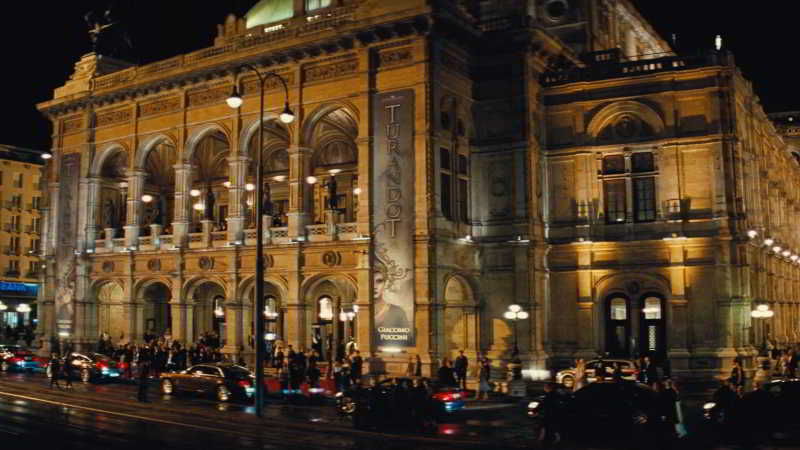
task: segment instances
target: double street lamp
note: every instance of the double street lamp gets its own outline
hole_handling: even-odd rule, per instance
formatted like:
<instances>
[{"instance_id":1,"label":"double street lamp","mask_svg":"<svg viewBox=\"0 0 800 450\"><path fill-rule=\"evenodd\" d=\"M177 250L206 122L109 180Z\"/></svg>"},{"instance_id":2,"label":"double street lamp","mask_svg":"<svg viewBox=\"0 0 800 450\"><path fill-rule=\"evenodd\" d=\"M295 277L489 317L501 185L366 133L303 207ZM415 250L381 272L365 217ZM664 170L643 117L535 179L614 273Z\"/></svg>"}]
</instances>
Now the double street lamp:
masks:
<instances>
[{"instance_id":1,"label":"double street lamp","mask_svg":"<svg viewBox=\"0 0 800 450\"><path fill-rule=\"evenodd\" d=\"M529 317L529 313L527 311L523 311L521 305L513 304L508 307L507 311L504 312L503 317L508 320L512 321L513 325L514 335L514 346L513 357L517 358L519 354L518 344L517 329L517 321L521 320L525 320Z\"/></svg>"},{"instance_id":2,"label":"double street lamp","mask_svg":"<svg viewBox=\"0 0 800 450\"><path fill-rule=\"evenodd\" d=\"M263 150L264 124L264 105L265 83L268 78L276 78L283 85L285 96L285 106L279 117L280 121L286 124L293 122L295 116L288 105L289 97L287 83L282 77L273 72L263 74L250 64L245 64L244 68L248 69L255 73L259 80L260 94L258 148L255 194L257 199L255 207L256 215L256 237L255 310L254 319L256 355L256 381L255 392L256 416L263 417L264 385L264 368L265 348L263 339L264 333L264 321L260 313L264 310L264 268L263 247L262 193L264 180L262 156ZM236 82L234 82L233 91L226 101L231 108L237 109L243 104L243 100L238 91Z\"/></svg>"}]
</instances>

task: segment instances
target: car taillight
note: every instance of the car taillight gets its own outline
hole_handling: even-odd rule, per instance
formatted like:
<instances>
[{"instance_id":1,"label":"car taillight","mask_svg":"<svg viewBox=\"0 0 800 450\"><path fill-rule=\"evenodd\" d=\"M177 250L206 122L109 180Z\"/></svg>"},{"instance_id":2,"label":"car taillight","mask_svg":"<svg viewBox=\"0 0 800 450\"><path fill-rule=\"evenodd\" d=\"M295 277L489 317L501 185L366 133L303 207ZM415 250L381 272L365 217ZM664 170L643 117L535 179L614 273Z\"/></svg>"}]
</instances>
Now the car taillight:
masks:
<instances>
[{"instance_id":1,"label":"car taillight","mask_svg":"<svg viewBox=\"0 0 800 450\"><path fill-rule=\"evenodd\" d=\"M11 359L10 357L10 362L15 363L17 363L23 361L23 358L19 357L12 357Z\"/></svg>"},{"instance_id":2,"label":"car taillight","mask_svg":"<svg viewBox=\"0 0 800 450\"><path fill-rule=\"evenodd\" d=\"M454 400L461 397L460 396L460 395L456 393L451 393L447 392L449 393L438 393L433 395L433 398L437 400L445 402L449 402Z\"/></svg>"},{"instance_id":3,"label":"car taillight","mask_svg":"<svg viewBox=\"0 0 800 450\"><path fill-rule=\"evenodd\" d=\"M250 382L246 380L239 380L237 384L242 387L247 388L251 386Z\"/></svg>"},{"instance_id":4,"label":"car taillight","mask_svg":"<svg viewBox=\"0 0 800 450\"><path fill-rule=\"evenodd\" d=\"M106 368L108 368L108 364L106 362L100 361L96 363L96 367L99 369Z\"/></svg>"}]
</instances>

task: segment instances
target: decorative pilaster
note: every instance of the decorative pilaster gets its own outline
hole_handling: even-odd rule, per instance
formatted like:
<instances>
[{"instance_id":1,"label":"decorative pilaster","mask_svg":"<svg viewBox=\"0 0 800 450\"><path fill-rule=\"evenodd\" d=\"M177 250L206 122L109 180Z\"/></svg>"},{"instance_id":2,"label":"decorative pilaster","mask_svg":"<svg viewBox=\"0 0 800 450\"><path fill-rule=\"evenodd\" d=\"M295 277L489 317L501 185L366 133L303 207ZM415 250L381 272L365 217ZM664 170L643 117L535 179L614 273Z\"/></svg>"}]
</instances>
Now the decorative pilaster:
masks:
<instances>
[{"instance_id":1,"label":"decorative pilaster","mask_svg":"<svg viewBox=\"0 0 800 450\"><path fill-rule=\"evenodd\" d=\"M130 170L128 173L128 188L127 211L127 223L124 228L125 230L125 243L126 247L137 246L140 231L142 203L141 198L143 190L146 172L139 170Z\"/></svg>"},{"instance_id":2,"label":"decorative pilaster","mask_svg":"<svg viewBox=\"0 0 800 450\"><path fill-rule=\"evenodd\" d=\"M250 158L245 156L228 157L230 179L231 185L228 193L229 205L227 221L228 223L228 241L239 241L244 242L244 230L246 218L245 214L244 199L245 191L244 187L246 179L247 169L250 163Z\"/></svg>"},{"instance_id":3,"label":"decorative pilaster","mask_svg":"<svg viewBox=\"0 0 800 450\"><path fill-rule=\"evenodd\" d=\"M305 180L306 176L310 174L310 164L312 149L295 146L288 148L289 158L289 171L288 186L289 190L288 223L288 236L293 239L305 236L305 227L309 221L308 218L310 211L310 195Z\"/></svg>"},{"instance_id":4,"label":"decorative pilaster","mask_svg":"<svg viewBox=\"0 0 800 450\"><path fill-rule=\"evenodd\" d=\"M86 197L87 201L84 213L86 218L85 235L85 245L81 246L80 241L78 247L80 250L85 249L95 249L97 236L97 232L99 229L97 222L98 218L97 214L100 190L99 185L99 179L95 177L81 179L81 187L83 190L83 184L86 183Z\"/></svg>"},{"instance_id":5,"label":"decorative pilaster","mask_svg":"<svg viewBox=\"0 0 800 450\"><path fill-rule=\"evenodd\" d=\"M191 200L189 192L191 188L191 175L192 165L185 163L180 163L173 166L175 170L175 191L174 210L173 233L173 245L183 247L188 245L188 237L190 221L190 208Z\"/></svg>"}]
</instances>

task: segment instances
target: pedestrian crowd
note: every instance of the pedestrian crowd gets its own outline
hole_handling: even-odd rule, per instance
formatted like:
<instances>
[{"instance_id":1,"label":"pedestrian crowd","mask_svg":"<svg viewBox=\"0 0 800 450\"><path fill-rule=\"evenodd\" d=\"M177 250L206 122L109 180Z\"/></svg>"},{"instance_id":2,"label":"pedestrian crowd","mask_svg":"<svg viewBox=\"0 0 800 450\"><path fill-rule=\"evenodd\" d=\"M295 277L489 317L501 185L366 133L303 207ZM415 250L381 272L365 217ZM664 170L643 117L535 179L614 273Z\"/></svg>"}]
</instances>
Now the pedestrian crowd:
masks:
<instances>
[{"instance_id":1,"label":"pedestrian crowd","mask_svg":"<svg viewBox=\"0 0 800 450\"><path fill-rule=\"evenodd\" d=\"M34 327L30 325L24 325L20 322L15 328L7 324L4 328L0 328L0 343L16 344L21 341L25 343L26 347L30 347L35 338Z\"/></svg>"}]
</instances>

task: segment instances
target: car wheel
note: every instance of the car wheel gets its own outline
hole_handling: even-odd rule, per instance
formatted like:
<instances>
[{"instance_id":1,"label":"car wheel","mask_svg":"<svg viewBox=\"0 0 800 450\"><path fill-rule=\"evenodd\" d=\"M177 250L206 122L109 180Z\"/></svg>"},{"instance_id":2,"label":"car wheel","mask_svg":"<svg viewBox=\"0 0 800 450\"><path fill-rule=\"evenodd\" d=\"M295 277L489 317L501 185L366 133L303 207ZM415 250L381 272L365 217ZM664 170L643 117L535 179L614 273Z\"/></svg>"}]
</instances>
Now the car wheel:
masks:
<instances>
[{"instance_id":1,"label":"car wheel","mask_svg":"<svg viewBox=\"0 0 800 450\"><path fill-rule=\"evenodd\" d=\"M339 401L341 401L339 409L342 414L353 414L356 409L356 402L352 398L348 397L344 397Z\"/></svg>"},{"instance_id":2,"label":"car wheel","mask_svg":"<svg viewBox=\"0 0 800 450\"><path fill-rule=\"evenodd\" d=\"M91 373L88 369L84 368L81 372L81 381L85 383L89 383L91 380Z\"/></svg>"},{"instance_id":3,"label":"car wheel","mask_svg":"<svg viewBox=\"0 0 800 450\"><path fill-rule=\"evenodd\" d=\"M7 371L10 369L10 366L8 362L6 361L2 361L2 363L0 363L0 371L6 372Z\"/></svg>"},{"instance_id":4,"label":"car wheel","mask_svg":"<svg viewBox=\"0 0 800 450\"><path fill-rule=\"evenodd\" d=\"M563 384L565 388L571 389L574 387L575 381L574 377L570 375L565 375L562 379L562 386Z\"/></svg>"},{"instance_id":5,"label":"car wheel","mask_svg":"<svg viewBox=\"0 0 800 450\"><path fill-rule=\"evenodd\" d=\"M161 385L162 393L168 395L169 395L174 393L174 386L171 380L169 379L163 379Z\"/></svg>"},{"instance_id":6,"label":"car wheel","mask_svg":"<svg viewBox=\"0 0 800 450\"><path fill-rule=\"evenodd\" d=\"M227 402L230 398L230 391L224 386L219 386L216 391L217 399L221 402Z\"/></svg>"}]
</instances>

